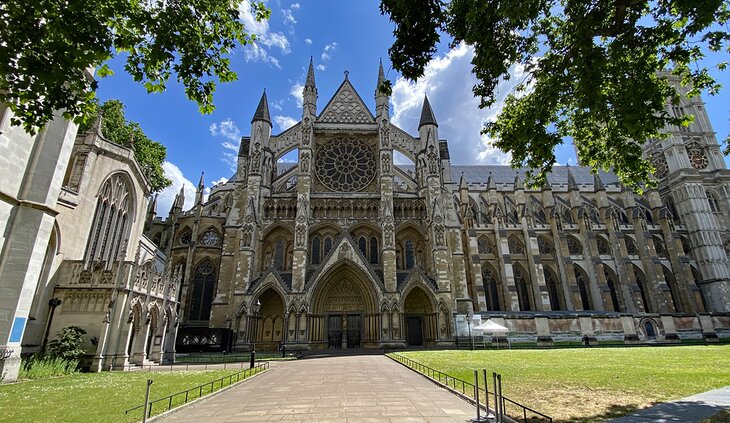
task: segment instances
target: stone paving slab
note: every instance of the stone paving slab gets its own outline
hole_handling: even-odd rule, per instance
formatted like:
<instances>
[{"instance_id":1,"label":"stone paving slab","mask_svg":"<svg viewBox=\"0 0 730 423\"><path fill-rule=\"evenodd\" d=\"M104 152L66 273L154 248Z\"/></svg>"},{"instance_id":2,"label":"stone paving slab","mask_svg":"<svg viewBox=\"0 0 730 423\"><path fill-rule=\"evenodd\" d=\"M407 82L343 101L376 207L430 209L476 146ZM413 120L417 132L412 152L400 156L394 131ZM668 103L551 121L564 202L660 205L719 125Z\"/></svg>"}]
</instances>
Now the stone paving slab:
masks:
<instances>
[{"instance_id":1,"label":"stone paving slab","mask_svg":"<svg viewBox=\"0 0 730 423\"><path fill-rule=\"evenodd\" d=\"M469 422L475 417L475 408L470 404L404 367L381 355L343 356L272 363L271 370L209 399L201 401L163 418L164 423L199 421L208 423L221 422L262 422L275 421L298 422L358 422L442 423Z\"/></svg>"},{"instance_id":2,"label":"stone paving slab","mask_svg":"<svg viewBox=\"0 0 730 423\"><path fill-rule=\"evenodd\" d=\"M726 409L730 408L730 386L726 387L691 396L675 401L663 403L637 412L631 415L611 420L610 423L645 423L649 422L664 423L674 422L691 423L698 423L711 417Z\"/></svg>"}]
</instances>

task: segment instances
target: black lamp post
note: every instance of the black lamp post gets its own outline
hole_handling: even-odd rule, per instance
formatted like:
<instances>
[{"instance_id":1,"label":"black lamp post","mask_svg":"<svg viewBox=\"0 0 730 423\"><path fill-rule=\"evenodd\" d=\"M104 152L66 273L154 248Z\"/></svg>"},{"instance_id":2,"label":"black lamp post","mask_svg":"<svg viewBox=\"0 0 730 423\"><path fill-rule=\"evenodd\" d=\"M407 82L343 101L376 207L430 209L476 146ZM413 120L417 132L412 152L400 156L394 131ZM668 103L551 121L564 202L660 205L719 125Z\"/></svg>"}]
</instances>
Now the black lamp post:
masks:
<instances>
[{"instance_id":1,"label":"black lamp post","mask_svg":"<svg viewBox=\"0 0 730 423\"><path fill-rule=\"evenodd\" d=\"M467 317L467 321L469 333L470 343L470 349L473 350L474 350L474 346L472 334L471 329L471 322L472 316L471 312L469 312L466 317Z\"/></svg>"},{"instance_id":2,"label":"black lamp post","mask_svg":"<svg viewBox=\"0 0 730 423\"><path fill-rule=\"evenodd\" d=\"M252 312L254 320L251 355L250 356L250 368L253 368L255 365L255 345L257 334L257 316L261 305L259 300L255 301L257 302L252 306Z\"/></svg>"}]
</instances>

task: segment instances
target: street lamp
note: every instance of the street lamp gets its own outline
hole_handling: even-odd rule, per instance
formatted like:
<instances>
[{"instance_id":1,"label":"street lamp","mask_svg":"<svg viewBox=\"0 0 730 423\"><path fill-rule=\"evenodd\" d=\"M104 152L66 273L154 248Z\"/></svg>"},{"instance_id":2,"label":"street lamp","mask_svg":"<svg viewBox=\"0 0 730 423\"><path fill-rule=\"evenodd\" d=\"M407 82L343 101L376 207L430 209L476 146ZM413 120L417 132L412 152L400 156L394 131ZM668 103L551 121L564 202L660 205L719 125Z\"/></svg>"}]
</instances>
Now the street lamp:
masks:
<instances>
[{"instance_id":1,"label":"street lamp","mask_svg":"<svg viewBox=\"0 0 730 423\"><path fill-rule=\"evenodd\" d=\"M469 333L470 343L470 349L473 350L474 350L474 344L471 329L471 325L472 313L470 312L468 312L466 318L467 316L467 321Z\"/></svg>"},{"instance_id":2,"label":"street lamp","mask_svg":"<svg viewBox=\"0 0 730 423\"><path fill-rule=\"evenodd\" d=\"M252 305L252 312L254 320L253 334L252 341L252 348L250 358L250 368L253 368L255 365L255 345L257 334L257 316L261 305L258 299L255 304Z\"/></svg>"}]
</instances>

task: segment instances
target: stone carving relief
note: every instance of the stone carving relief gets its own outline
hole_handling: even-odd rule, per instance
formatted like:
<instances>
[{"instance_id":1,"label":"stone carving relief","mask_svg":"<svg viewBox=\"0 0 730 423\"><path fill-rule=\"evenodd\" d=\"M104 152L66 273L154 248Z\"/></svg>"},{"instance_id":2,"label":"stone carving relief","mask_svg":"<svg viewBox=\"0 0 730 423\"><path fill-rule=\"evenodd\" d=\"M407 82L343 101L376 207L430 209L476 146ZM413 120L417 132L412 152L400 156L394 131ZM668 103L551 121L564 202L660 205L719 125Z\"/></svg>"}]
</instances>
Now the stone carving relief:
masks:
<instances>
[{"instance_id":1,"label":"stone carving relief","mask_svg":"<svg viewBox=\"0 0 730 423\"><path fill-rule=\"evenodd\" d=\"M310 156L311 155L307 152L303 152L301 158L301 166L300 168L302 172L307 173L309 172Z\"/></svg>"},{"instance_id":2,"label":"stone carving relief","mask_svg":"<svg viewBox=\"0 0 730 423\"><path fill-rule=\"evenodd\" d=\"M312 126L309 117L305 117L302 123L302 145L305 146L309 146L311 142Z\"/></svg>"},{"instance_id":3,"label":"stone carving relief","mask_svg":"<svg viewBox=\"0 0 730 423\"><path fill-rule=\"evenodd\" d=\"M344 87L332 101L323 114L319 119L320 122L329 123L371 123L372 120L365 108L351 89Z\"/></svg>"},{"instance_id":4,"label":"stone carving relief","mask_svg":"<svg viewBox=\"0 0 730 423\"><path fill-rule=\"evenodd\" d=\"M382 171L385 174L389 174L391 170L390 157L391 156L387 153L383 153L381 157Z\"/></svg>"},{"instance_id":5,"label":"stone carving relief","mask_svg":"<svg viewBox=\"0 0 730 423\"><path fill-rule=\"evenodd\" d=\"M380 127L380 135L381 145L384 149L390 147L390 127L389 123L386 119L382 119Z\"/></svg>"},{"instance_id":6,"label":"stone carving relief","mask_svg":"<svg viewBox=\"0 0 730 423\"><path fill-rule=\"evenodd\" d=\"M256 142L254 145L254 149L251 155L250 173L259 173L261 166L261 148L260 143Z\"/></svg>"}]
</instances>

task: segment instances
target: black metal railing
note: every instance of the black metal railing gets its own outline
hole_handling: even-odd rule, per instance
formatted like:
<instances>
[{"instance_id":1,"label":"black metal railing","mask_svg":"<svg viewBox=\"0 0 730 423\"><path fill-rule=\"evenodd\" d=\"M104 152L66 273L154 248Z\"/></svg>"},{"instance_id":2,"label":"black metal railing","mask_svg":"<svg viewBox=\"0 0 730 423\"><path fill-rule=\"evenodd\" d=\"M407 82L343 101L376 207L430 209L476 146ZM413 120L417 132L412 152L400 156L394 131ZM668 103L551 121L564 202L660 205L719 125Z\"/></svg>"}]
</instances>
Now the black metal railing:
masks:
<instances>
[{"instance_id":1,"label":"black metal railing","mask_svg":"<svg viewBox=\"0 0 730 423\"><path fill-rule=\"evenodd\" d=\"M546 422L553 422L551 417L506 397L502 392L502 378L500 374L492 373L492 392L490 392L486 369L482 369L483 383L479 384L479 372L474 370L474 384L425 365L402 355L395 353L388 353L387 356L415 371L457 392L474 400L478 408L483 408L493 416L495 422L503 422L505 416L525 423ZM480 416L479 410L476 417ZM483 399L484 403L479 402Z\"/></svg>"},{"instance_id":2,"label":"black metal railing","mask_svg":"<svg viewBox=\"0 0 730 423\"><path fill-rule=\"evenodd\" d=\"M264 362L252 368L239 370L238 372L195 387L190 389L172 394L126 410L125 414L141 409L145 413L147 417L167 411L173 408L210 394L227 386L230 386L249 377L266 370L269 369L269 362Z\"/></svg>"}]
</instances>

